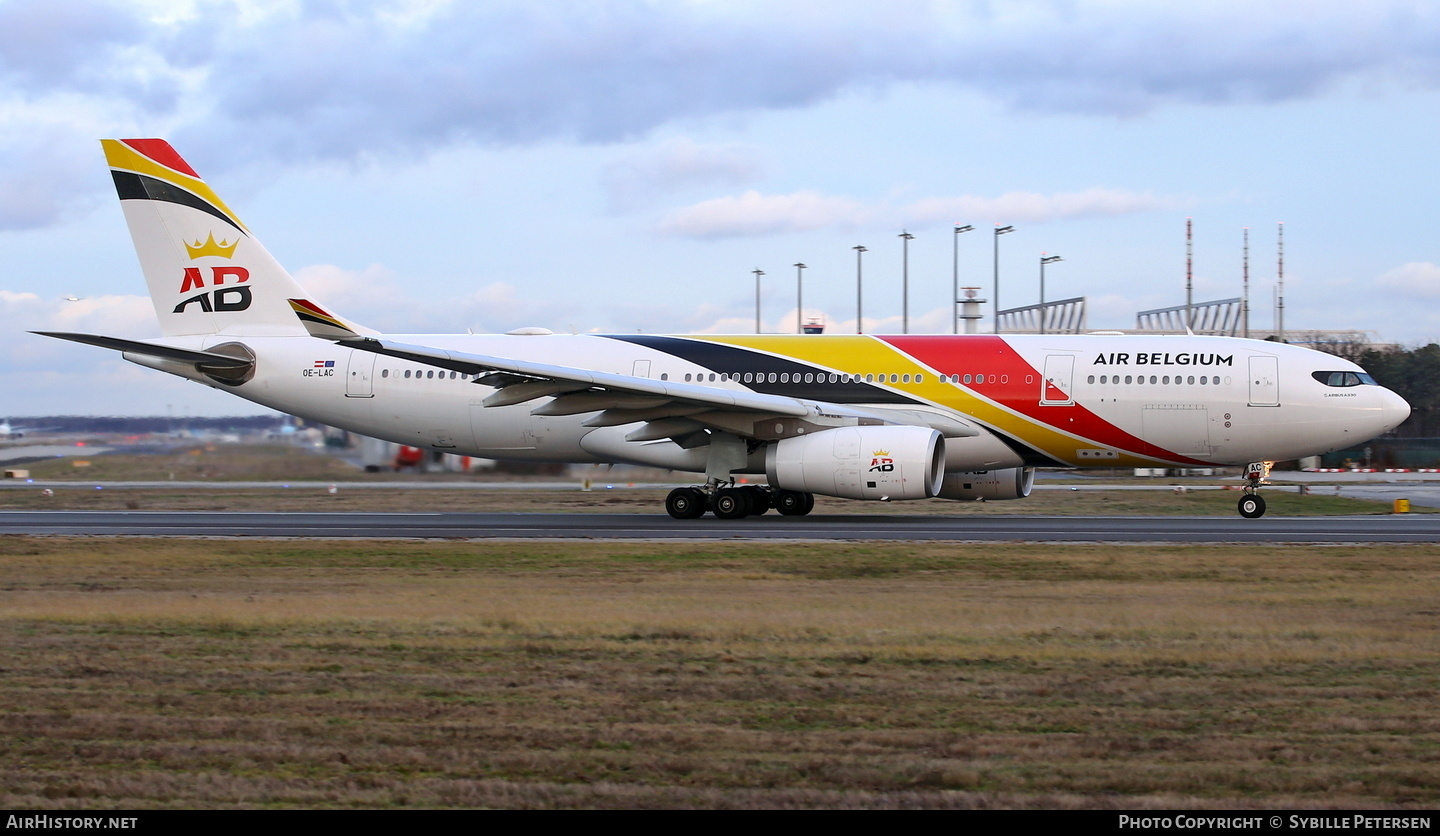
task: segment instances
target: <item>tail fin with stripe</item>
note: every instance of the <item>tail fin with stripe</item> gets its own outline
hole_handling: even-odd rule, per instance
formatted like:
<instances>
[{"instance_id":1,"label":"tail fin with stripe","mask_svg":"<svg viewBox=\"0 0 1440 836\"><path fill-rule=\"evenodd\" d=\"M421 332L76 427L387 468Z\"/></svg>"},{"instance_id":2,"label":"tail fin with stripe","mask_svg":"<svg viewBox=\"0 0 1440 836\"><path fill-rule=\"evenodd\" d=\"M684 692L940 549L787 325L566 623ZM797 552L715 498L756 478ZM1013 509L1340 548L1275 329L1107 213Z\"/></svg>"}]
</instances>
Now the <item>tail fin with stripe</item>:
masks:
<instances>
[{"instance_id":1,"label":"tail fin with stripe","mask_svg":"<svg viewBox=\"0 0 1440 836\"><path fill-rule=\"evenodd\" d=\"M163 333L167 336L219 334L234 335L307 334L290 300L306 301L306 292L257 240L235 214L164 139L106 139L102 144ZM327 314L347 330L368 332Z\"/></svg>"}]
</instances>

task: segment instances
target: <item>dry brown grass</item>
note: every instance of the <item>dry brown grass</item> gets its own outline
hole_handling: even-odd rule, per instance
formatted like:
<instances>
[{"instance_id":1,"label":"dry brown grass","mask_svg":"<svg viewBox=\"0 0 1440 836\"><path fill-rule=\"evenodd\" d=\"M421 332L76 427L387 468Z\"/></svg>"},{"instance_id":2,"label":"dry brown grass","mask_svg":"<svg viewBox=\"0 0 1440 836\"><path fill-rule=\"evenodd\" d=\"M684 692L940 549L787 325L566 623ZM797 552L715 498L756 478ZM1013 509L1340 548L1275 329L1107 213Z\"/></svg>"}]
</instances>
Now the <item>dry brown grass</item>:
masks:
<instances>
[{"instance_id":1,"label":"dry brown grass","mask_svg":"<svg viewBox=\"0 0 1440 836\"><path fill-rule=\"evenodd\" d=\"M0 804L14 808L293 806L714 807L1110 807L1433 806L1440 801L1439 614L1440 546L1282 548L881 544L355 543L6 538L0 541L0 668Z\"/></svg>"}]
</instances>

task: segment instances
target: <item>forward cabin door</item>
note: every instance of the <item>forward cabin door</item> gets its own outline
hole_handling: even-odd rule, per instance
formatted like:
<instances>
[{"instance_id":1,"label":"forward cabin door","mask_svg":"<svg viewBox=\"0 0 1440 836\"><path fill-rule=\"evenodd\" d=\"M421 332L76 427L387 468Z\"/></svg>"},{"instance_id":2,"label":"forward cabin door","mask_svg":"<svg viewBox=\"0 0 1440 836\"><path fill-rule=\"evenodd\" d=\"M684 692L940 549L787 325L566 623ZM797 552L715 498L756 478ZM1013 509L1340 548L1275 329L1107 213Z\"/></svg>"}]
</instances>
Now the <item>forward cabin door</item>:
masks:
<instances>
[{"instance_id":1,"label":"forward cabin door","mask_svg":"<svg viewBox=\"0 0 1440 836\"><path fill-rule=\"evenodd\" d=\"M1046 359L1040 401L1040 405L1053 406L1068 406L1074 404L1072 384L1075 359L1073 355L1048 355Z\"/></svg>"},{"instance_id":2,"label":"forward cabin door","mask_svg":"<svg viewBox=\"0 0 1440 836\"><path fill-rule=\"evenodd\" d=\"M1278 407L1280 403L1278 393L1278 358L1271 356L1251 356L1249 360L1249 407Z\"/></svg>"}]
</instances>

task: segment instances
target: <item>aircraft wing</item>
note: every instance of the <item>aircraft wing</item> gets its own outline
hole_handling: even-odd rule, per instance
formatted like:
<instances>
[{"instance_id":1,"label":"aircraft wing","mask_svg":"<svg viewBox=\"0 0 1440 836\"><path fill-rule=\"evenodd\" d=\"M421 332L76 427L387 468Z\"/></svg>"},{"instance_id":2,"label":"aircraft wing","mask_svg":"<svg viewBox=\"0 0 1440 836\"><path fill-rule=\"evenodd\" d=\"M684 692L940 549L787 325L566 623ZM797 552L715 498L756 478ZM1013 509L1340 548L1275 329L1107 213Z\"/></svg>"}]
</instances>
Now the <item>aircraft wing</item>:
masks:
<instances>
[{"instance_id":1,"label":"aircraft wing","mask_svg":"<svg viewBox=\"0 0 1440 836\"><path fill-rule=\"evenodd\" d=\"M683 383L401 343L374 337L358 337L335 340L340 345L467 374L481 375L475 382L497 388L482 404L489 407L508 406L548 397L554 399L537 407L531 414L552 416L597 413L585 422L588 426L615 426L643 421L646 425L626 436L631 442L670 438L687 447L686 439L707 428L727 431L743 437L757 437L756 425L769 419L796 419L817 428L863 424L891 424L933 426L949 437L975 436L979 430L951 417L912 411L866 408L699 384Z\"/></svg>"}]
</instances>

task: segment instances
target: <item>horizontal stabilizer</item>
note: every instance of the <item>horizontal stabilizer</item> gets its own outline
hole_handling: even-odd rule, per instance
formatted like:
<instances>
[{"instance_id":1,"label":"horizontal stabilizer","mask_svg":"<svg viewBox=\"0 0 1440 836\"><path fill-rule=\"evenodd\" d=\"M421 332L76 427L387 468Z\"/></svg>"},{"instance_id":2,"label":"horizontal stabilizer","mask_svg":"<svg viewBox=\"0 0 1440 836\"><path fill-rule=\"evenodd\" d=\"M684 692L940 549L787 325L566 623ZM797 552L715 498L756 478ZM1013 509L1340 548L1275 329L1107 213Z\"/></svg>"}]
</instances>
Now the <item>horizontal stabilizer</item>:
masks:
<instances>
[{"instance_id":1,"label":"horizontal stabilizer","mask_svg":"<svg viewBox=\"0 0 1440 836\"><path fill-rule=\"evenodd\" d=\"M124 352L201 365L210 368L240 368L252 365L253 360L209 352L185 349L145 342L105 336L63 332L46 332L34 331L35 334L102 347Z\"/></svg>"}]
</instances>

